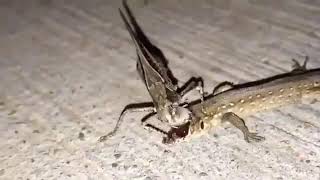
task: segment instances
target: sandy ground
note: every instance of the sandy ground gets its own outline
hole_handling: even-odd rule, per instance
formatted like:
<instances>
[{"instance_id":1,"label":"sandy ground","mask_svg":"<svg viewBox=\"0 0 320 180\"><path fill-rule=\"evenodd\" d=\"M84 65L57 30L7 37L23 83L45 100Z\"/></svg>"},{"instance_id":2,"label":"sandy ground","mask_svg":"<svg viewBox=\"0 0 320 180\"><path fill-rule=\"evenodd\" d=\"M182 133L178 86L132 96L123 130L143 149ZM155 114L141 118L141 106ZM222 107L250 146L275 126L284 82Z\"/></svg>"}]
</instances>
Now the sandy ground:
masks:
<instances>
[{"instance_id":1,"label":"sandy ground","mask_svg":"<svg viewBox=\"0 0 320 180\"><path fill-rule=\"evenodd\" d=\"M161 144L162 135L145 130L140 124L139 119L145 114L141 113L129 114L117 135L104 143L97 142L98 137L112 130L123 107L129 103L151 101L149 96L135 69L136 58L135 49L118 13L119 1L101 0L55 1L43 0L41 1L0 1L0 175L1 179L168 179L320 179L320 103L306 103L279 108L273 111L256 114L246 119L249 128L266 137L265 142L248 144L244 141L241 133L227 124L211 131L207 136L172 145ZM231 0L225 1L211 0L190 1L131 0L129 4L145 32L149 35L153 42L161 48L169 60L169 65L181 84L193 76L202 76L205 81L205 89L210 92L217 83L227 80L239 83L262 78L289 71L292 65L291 58L295 58L302 62L306 54L310 56L309 68L320 67L320 2L310 0L289 0L275 1Z\"/></svg>"}]
</instances>

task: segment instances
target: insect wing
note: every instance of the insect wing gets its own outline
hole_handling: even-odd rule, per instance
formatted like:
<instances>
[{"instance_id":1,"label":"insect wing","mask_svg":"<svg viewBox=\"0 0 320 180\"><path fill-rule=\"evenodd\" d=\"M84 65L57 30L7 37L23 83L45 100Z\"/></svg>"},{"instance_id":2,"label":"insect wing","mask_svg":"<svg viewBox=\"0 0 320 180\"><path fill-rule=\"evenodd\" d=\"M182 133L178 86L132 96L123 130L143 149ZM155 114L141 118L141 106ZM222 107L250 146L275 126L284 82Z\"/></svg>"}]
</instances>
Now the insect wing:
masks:
<instances>
[{"instance_id":1,"label":"insect wing","mask_svg":"<svg viewBox=\"0 0 320 180\"><path fill-rule=\"evenodd\" d=\"M148 64L161 76L165 85L167 90L172 91L176 91L177 87L177 79L174 77L167 64L168 64L167 60L160 49L153 45L145 34L142 30L134 17L125 0L124 0L123 5L127 15L128 15L129 21L126 22L130 22L132 26L132 31L134 31L134 33L136 40L140 44L140 48L143 48L142 52L140 55L145 57ZM140 65L138 63L138 69Z\"/></svg>"},{"instance_id":2,"label":"insect wing","mask_svg":"<svg viewBox=\"0 0 320 180\"><path fill-rule=\"evenodd\" d=\"M125 17L121 10L119 10L122 18L125 23L127 30L128 30L131 37L135 44L138 56L137 67L137 69L140 75L143 79L148 89L149 90L152 84L153 83L157 82L161 82L164 83L164 79L161 76L149 63L147 59L148 57L149 59L148 54L151 54L146 52L144 47L142 43L140 41L135 32L131 27L129 23Z\"/></svg>"}]
</instances>

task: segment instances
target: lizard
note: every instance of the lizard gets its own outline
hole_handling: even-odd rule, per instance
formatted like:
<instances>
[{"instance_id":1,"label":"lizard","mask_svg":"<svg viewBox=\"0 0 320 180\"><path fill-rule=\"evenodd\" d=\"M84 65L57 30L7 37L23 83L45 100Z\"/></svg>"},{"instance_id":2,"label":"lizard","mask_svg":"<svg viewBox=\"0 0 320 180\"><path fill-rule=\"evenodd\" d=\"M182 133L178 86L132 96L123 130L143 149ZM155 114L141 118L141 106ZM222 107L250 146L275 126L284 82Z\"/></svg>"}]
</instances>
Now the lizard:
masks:
<instances>
[{"instance_id":1,"label":"lizard","mask_svg":"<svg viewBox=\"0 0 320 180\"><path fill-rule=\"evenodd\" d=\"M265 111L280 107L285 105L299 103L303 99L307 99L311 98L319 100L320 98L320 68L306 70L306 64L308 59L307 57L303 65L299 65L295 59L295 67L291 72L280 74L267 78L255 81L239 84L227 83L223 82L222 86L225 84L231 87L227 90L214 94L215 91L206 98L203 102L190 104L188 107L192 113L191 120L184 124L176 128L171 128L167 136L163 138L163 143L172 143L181 140L188 140L194 137L200 136L206 133L211 129L220 125L224 122L228 122L241 131L246 142L256 141L258 142L265 139L264 137L250 131L246 125L243 118L258 112Z\"/></svg>"},{"instance_id":2,"label":"lizard","mask_svg":"<svg viewBox=\"0 0 320 180\"><path fill-rule=\"evenodd\" d=\"M138 56L136 68L140 77L145 85L152 99L152 103L143 103L127 104L122 111L115 127L111 132L99 138L99 141L104 141L110 137L114 136L123 121L124 115L130 112L149 112L149 114L144 117L141 122L144 127L148 127L163 133L164 131L146 122L148 118L156 114L161 122L167 123L171 126L175 127L185 123L190 119L191 112L185 107L187 103L182 101L182 97L190 91L194 89L199 89L200 97L203 101L204 94L203 89L203 80L199 77L191 77L183 86L178 87L177 80L169 68L167 59L160 49L152 43L142 30L136 20L127 4L126 0L123 0L122 3L128 18L128 20L120 8L119 10L120 16L124 22L125 26L128 31L135 46L137 55Z\"/></svg>"}]
</instances>

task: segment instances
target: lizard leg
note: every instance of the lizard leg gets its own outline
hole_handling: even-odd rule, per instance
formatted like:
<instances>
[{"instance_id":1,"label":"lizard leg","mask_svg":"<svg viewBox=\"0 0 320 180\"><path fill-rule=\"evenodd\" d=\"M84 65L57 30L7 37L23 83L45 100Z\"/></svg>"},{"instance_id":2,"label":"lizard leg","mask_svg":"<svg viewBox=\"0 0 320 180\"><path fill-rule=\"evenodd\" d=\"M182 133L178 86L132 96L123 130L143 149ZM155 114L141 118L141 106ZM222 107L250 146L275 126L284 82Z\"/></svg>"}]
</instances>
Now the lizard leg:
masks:
<instances>
[{"instance_id":1,"label":"lizard leg","mask_svg":"<svg viewBox=\"0 0 320 180\"><path fill-rule=\"evenodd\" d=\"M149 107L137 107L138 104L130 104L126 106L121 113L119 118L114 129L110 132L107 134L100 137L99 140L101 142L106 140L111 137L115 135L123 121L124 116L128 113L137 112L155 112L155 108L151 106Z\"/></svg>"},{"instance_id":2,"label":"lizard leg","mask_svg":"<svg viewBox=\"0 0 320 180\"><path fill-rule=\"evenodd\" d=\"M180 88L179 89L178 91L181 97L182 97L189 92L194 89L198 90L199 92L201 101L205 100L204 99L204 86L203 79L200 77L197 78L193 77L191 78Z\"/></svg>"},{"instance_id":3,"label":"lizard leg","mask_svg":"<svg viewBox=\"0 0 320 180\"><path fill-rule=\"evenodd\" d=\"M220 83L216 86L214 87L216 88L214 88L212 93L213 95L219 92L216 92L221 88L225 86L230 86L228 87L233 88L234 87L234 83L227 81L225 81Z\"/></svg>"},{"instance_id":4,"label":"lizard leg","mask_svg":"<svg viewBox=\"0 0 320 180\"><path fill-rule=\"evenodd\" d=\"M294 63L292 67L292 72L303 72L307 70L307 69L306 67L309 60L309 58L310 57L306 56L303 64L301 65L296 59L292 59L293 63Z\"/></svg>"},{"instance_id":5,"label":"lizard leg","mask_svg":"<svg viewBox=\"0 0 320 180\"><path fill-rule=\"evenodd\" d=\"M244 136L245 141L250 142L252 140L257 142L265 139L264 137L256 135L258 134L250 132L245 124L244 120L238 116L234 113L230 112L227 113L225 113L222 118L222 122L228 121L229 122L234 126L240 130L241 130Z\"/></svg>"}]
</instances>

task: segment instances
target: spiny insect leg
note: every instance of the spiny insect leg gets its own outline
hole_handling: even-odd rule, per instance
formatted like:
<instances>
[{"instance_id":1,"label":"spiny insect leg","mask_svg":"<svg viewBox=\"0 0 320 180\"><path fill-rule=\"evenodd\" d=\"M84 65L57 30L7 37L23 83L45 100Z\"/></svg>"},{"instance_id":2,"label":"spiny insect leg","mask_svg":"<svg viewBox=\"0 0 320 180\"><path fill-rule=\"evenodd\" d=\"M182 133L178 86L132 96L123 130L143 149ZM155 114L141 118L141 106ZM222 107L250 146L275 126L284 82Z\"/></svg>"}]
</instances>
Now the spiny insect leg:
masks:
<instances>
[{"instance_id":1,"label":"spiny insect leg","mask_svg":"<svg viewBox=\"0 0 320 180\"><path fill-rule=\"evenodd\" d=\"M230 86L228 87L233 88L234 87L234 83L233 83L229 81L225 81L220 83L219 83L213 90L212 94L215 95L220 89L221 88L225 86Z\"/></svg>"},{"instance_id":2,"label":"spiny insect leg","mask_svg":"<svg viewBox=\"0 0 320 180\"><path fill-rule=\"evenodd\" d=\"M307 67L306 67L309 60L309 58L310 57L306 56L303 64L301 65L296 59L292 59L293 63L294 63L292 67L292 69L293 67L292 72L302 72L307 71Z\"/></svg>"},{"instance_id":3,"label":"spiny insect leg","mask_svg":"<svg viewBox=\"0 0 320 180\"><path fill-rule=\"evenodd\" d=\"M167 135L167 132L151 124L145 124L144 127L146 129L156 131L161 133L162 134Z\"/></svg>"},{"instance_id":4,"label":"spiny insect leg","mask_svg":"<svg viewBox=\"0 0 320 180\"><path fill-rule=\"evenodd\" d=\"M150 120L148 119L157 114L155 111L153 112L151 112L144 116L141 120L141 125L145 125L147 123L144 123L148 120Z\"/></svg>"},{"instance_id":5,"label":"spiny insect leg","mask_svg":"<svg viewBox=\"0 0 320 180\"><path fill-rule=\"evenodd\" d=\"M203 79L200 77L194 78L196 77L194 77L190 78L181 88L180 87L178 91L181 97L182 97L189 92L194 89L197 89L199 92L201 100L202 102L204 99L204 86Z\"/></svg>"},{"instance_id":6,"label":"spiny insect leg","mask_svg":"<svg viewBox=\"0 0 320 180\"><path fill-rule=\"evenodd\" d=\"M114 129L109 133L105 135L100 137L99 140L101 142L106 140L111 137L115 135L123 121L124 116L128 113L137 112L155 112L155 108L151 106L152 107L139 107L140 104L130 104L126 106L121 113L119 118Z\"/></svg>"},{"instance_id":7,"label":"spiny insect leg","mask_svg":"<svg viewBox=\"0 0 320 180\"><path fill-rule=\"evenodd\" d=\"M147 123L147 120L149 120L149 118L157 114L155 113L157 112L151 112L149 113L142 118L141 123L141 124L145 129L150 130L156 131L166 135L167 133L167 132L151 124Z\"/></svg>"}]
</instances>

